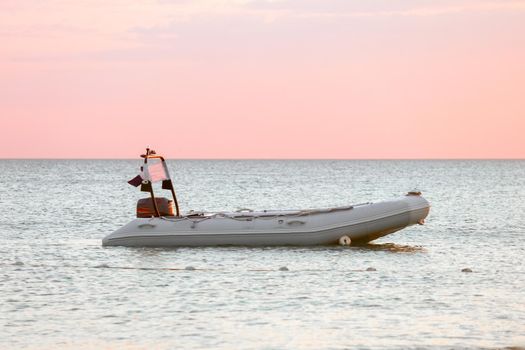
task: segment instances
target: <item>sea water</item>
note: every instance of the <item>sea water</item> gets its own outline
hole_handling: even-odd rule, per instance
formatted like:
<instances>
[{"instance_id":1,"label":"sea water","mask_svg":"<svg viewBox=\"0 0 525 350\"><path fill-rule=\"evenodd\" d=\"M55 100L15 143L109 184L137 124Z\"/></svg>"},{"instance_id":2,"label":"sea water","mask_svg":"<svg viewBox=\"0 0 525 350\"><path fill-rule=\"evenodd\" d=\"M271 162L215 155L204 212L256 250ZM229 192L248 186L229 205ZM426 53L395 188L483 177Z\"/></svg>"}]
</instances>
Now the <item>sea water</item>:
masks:
<instances>
[{"instance_id":1,"label":"sea water","mask_svg":"<svg viewBox=\"0 0 525 350\"><path fill-rule=\"evenodd\" d=\"M0 169L0 349L126 348L131 349L294 349L495 348L525 345L525 161L471 161L215 160L174 160L169 162L182 211L194 210L283 209L328 207L391 199L417 188L432 204L431 212L424 226L413 226L362 247L310 247L252 248L240 247L168 249L101 247L102 238L134 218L136 201L147 194L125 183L138 173L139 160L1 160Z\"/></svg>"}]
</instances>

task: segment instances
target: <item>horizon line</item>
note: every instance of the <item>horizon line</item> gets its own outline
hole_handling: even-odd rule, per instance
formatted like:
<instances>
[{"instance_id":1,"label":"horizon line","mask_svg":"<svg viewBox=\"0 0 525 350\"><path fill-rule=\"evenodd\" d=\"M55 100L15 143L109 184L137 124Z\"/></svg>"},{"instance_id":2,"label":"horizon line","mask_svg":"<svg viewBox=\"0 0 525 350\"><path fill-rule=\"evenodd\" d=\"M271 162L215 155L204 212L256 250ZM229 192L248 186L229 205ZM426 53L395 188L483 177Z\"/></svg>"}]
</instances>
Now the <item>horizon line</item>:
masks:
<instances>
[{"instance_id":1,"label":"horizon line","mask_svg":"<svg viewBox=\"0 0 525 350\"><path fill-rule=\"evenodd\" d=\"M289 161L302 160L309 161L307 160L318 161L322 160L345 161L345 160L352 161L399 161L408 161L415 160L413 161L438 160L444 161L451 160L466 160L495 161L500 160L521 161L525 160L525 158L467 158L469 157L463 158L409 158L171 158L165 157L166 160L192 160L213 161L211 160L225 161L244 160L249 161L253 160L266 161ZM0 161L9 160L109 160L107 161L116 160L140 160L143 159L139 157L129 158L100 158L94 157L82 158L84 157L76 158L63 157L38 158L24 157L20 158L10 157L5 158L0 158Z\"/></svg>"}]
</instances>

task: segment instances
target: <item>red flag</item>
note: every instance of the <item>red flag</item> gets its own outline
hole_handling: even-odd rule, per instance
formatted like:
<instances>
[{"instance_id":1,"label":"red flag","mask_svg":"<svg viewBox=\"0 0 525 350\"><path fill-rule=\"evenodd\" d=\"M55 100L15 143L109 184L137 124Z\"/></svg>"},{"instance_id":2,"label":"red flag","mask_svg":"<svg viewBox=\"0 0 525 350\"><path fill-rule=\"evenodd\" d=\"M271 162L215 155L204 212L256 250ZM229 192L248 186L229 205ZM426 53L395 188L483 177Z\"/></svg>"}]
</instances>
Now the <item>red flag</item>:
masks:
<instances>
[{"instance_id":1,"label":"red flag","mask_svg":"<svg viewBox=\"0 0 525 350\"><path fill-rule=\"evenodd\" d=\"M160 161L156 163L148 163L147 166L147 172L148 178L151 182L155 182L162 181L168 179L168 177L163 165Z\"/></svg>"}]
</instances>

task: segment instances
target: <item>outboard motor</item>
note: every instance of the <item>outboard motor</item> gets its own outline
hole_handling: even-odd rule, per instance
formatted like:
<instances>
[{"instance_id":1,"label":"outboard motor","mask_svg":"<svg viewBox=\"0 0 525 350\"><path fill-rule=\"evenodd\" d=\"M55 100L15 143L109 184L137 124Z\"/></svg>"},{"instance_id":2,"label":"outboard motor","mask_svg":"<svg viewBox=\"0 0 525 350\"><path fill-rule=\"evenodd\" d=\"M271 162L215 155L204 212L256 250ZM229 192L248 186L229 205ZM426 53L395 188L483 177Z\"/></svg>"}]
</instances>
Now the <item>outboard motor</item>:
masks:
<instances>
[{"instance_id":1,"label":"outboard motor","mask_svg":"<svg viewBox=\"0 0 525 350\"><path fill-rule=\"evenodd\" d=\"M157 216L155 209L152 198L143 198L138 200L137 205L136 212L137 218L149 218ZM156 197L155 200L157 208L159 212L160 216L175 216L175 210L174 201L163 197Z\"/></svg>"}]
</instances>

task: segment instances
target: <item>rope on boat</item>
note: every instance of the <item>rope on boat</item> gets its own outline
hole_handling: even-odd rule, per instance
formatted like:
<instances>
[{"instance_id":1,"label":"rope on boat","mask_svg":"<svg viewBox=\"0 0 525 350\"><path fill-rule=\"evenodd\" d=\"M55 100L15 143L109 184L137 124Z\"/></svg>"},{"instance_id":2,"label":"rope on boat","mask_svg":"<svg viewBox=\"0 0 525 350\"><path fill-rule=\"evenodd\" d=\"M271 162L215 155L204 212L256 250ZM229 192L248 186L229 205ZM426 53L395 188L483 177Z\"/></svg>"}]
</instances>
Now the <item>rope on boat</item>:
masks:
<instances>
[{"instance_id":1,"label":"rope on boat","mask_svg":"<svg viewBox=\"0 0 525 350\"><path fill-rule=\"evenodd\" d=\"M369 202L357 204L356 205L323 209L307 209L289 213L268 214L256 215L244 215L239 212L240 215L233 214L222 212L214 213L210 215L206 215L203 213L199 213L187 215L180 218L160 217L160 219L172 222L177 222L185 220L190 221L193 225L209 219L220 217L238 221L249 221L254 219L269 220L285 217L298 217L324 213L329 213L338 211L353 210L355 207L372 204ZM254 211L251 209L250 213ZM248 209L242 209L245 211Z\"/></svg>"}]
</instances>

